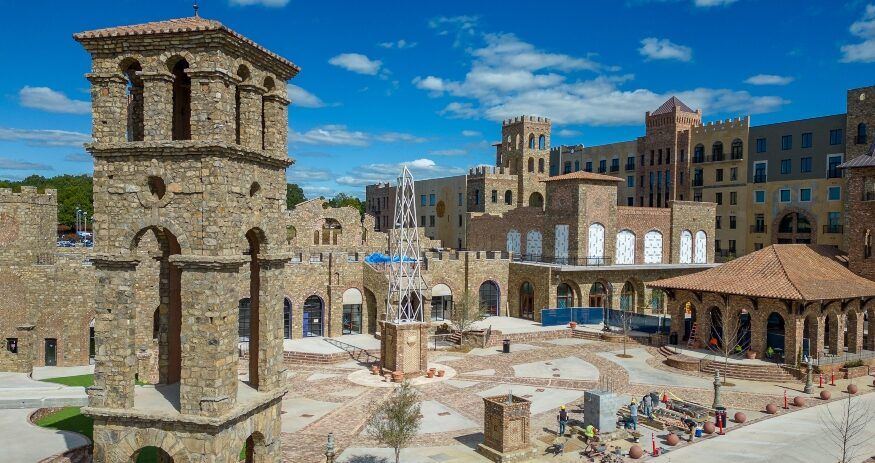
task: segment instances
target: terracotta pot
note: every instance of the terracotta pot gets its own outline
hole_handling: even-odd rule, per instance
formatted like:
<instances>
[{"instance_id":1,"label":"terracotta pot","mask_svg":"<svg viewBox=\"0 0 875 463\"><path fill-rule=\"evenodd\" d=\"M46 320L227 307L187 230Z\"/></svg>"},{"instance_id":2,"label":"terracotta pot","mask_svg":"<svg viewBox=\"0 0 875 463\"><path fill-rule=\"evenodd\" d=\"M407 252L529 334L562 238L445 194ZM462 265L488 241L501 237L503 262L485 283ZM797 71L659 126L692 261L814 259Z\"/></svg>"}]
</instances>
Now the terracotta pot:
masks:
<instances>
[{"instance_id":1,"label":"terracotta pot","mask_svg":"<svg viewBox=\"0 0 875 463\"><path fill-rule=\"evenodd\" d=\"M373 367L372 365L371 371L372 375L378 375L380 374L380 370L379 366L374 365Z\"/></svg>"},{"instance_id":2,"label":"terracotta pot","mask_svg":"<svg viewBox=\"0 0 875 463\"><path fill-rule=\"evenodd\" d=\"M443 370L437 370L437 377L443 377L445 375L445 371Z\"/></svg>"},{"instance_id":3,"label":"terracotta pot","mask_svg":"<svg viewBox=\"0 0 875 463\"><path fill-rule=\"evenodd\" d=\"M628 454L630 458L635 459L639 459L644 456L644 452L643 450L640 446L636 445L632 445L634 446L631 446Z\"/></svg>"},{"instance_id":4,"label":"terracotta pot","mask_svg":"<svg viewBox=\"0 0 875 463\"><path fill-rule=\"evenodd\" d=\"M772 403L768 403L766 407L766 413L771 414L776 414L778 409L776 405Z\"/></svg>"},{"instance_id":5,"label":"terracotta pot","mask_svg":"<svg viewBox=\"0 0 875 463\"><path fill-rule=\"evenodd\" d=\"M820 392L820 398L823 400L829 400L831 397L831 392L827 390L824 390Z\"/></svg>"},{"instance_id":6,"label":"terracotta pot","mask_svg":"<svg viewBox=\"0 0 875 463\"><path fill-rule=\"evenodd\" d=\"M712 434L714 433L716 429L715 424L709 421L704 423L703 428L703 432L706 434Z\"/></svg>"},{"instance_id":7,"label":"terracotta pot","mask_svg":"<svg viewBox=\"0 0 875 463\"><path fill-rule=\"evenodd\" d=\"M384 377L386 382L392 382L392 375L391 373L387 373L383 375L385 376Z\"/></svg>"},{"instance_id":8,"label":"terracotta pot","mask_svg":"<svg viewBox=\"0 0 875 463\"><path fill-rule=\"evenodd\" d=\"M674 433L672 432L666 437L666 441L667 445L674 446L678 444L680 440L678 436Z\"/></svg>"},{"instance_id":9,"label":"terracotta pot","mask_svg":"<svg viewBox=\"0 0 875 463\"><path fill-rule=\"evenodd\" d=\"M404 377L404 373L399 371L396 371L391 374L392 382L394 382L399 383L403 381Z\"/></svg>"},{"instance_id":10,"label":"terracotta pot","mask_svg":"<svg viewBox=\"0 0 875 463\"><path fill-rule=\"evenodd\" d=\"M432 367L433 368L430 368L427 370L433 373L437 372L436 371L436 368Z\"/></svg>"},{"instance_id":11,"label":"terracotta pot","mask_svg":"<svg viewBox=\"0 0 875 463\"><path fill-rule=\"evenodd\" d=\"M736 412L733 418L735 422L740 424L746 422L747 417L746 416L743 412Z\"/></svg>"},{"instance_id":12,"label":"terracotta pot","mask_svg":"<svg viewBox=\"0 0 875 463\"><path fill-rule=\"evenodd\" d=\"M801 396L795 396L793 400L793 405L797 407L801 407L805 405L805 398Z\"/></svg>"},{"instance_id":13,"label":"terracotta pot","mask_svg":"<svg viewBox=\"0 0 875 463\"><path fill-rule=\"evenodd\" d=\"M745 353L746 358L749 359L756 359L757 357L757 352L752 350L747 350Z\"/></svg>"},{"instance_id":14,"label":"terracotta pot","mask_svg":"<svg viewBox=\"0 0 875 463\"><path fill-rule=\"evenodd\" d=\"M858 388L857 385L853 384L849 384L847 387L847 392L852 395L857 393L858 392Z\"/></svg>"},{"instance_id":15,"label":"terracotta pot","mask_svg":"<svg viewBox=\"0 0 875 463\"><path fill-rule=\"evenodd\" d=\"M427 378L433 378L435 373L431 370L428 370L426 373Z\"/></svg>"},{"instance_id":16,"label":"terracotta pot","mask_svg":"<svg viewBox=\"0 0 875 463\"><path fill-rule=\"evenodd\" d=\"M572 329L576 328L577 324L577 323L572 321L572 322L569 323L569 327Z\"/></svg>"}]
</instances>

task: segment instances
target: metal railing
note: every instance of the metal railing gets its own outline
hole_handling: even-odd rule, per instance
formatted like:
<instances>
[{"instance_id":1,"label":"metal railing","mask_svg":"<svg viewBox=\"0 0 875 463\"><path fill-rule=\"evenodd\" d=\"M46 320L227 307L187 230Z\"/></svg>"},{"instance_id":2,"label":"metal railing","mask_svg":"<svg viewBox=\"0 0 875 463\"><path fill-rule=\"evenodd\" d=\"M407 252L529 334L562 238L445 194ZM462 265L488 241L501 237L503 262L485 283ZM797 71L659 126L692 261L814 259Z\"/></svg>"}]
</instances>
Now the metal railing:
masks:
<instances>
[{"instance_id":1,"label":"metal railing","mask_svg":"<svg viewBox=\"0 0 875 463\"><path fill-rule=\"evenodd\" d=\"M827 178L842 178L843 175L842 170L836 167L830 167L828 170L827 174Z\"/></svg>"},{"instance_id":2,"label":"metal railing","mask_svg":"<svg viewBox=\"0 0 875 463\"><path fill-rule=\"evenodd\" d=\"M635 170L635 164L633 163L626 163L625 166L625 170L629 171L630 170Z\"/></svg>"},{"instance_id":3,"label":"metal railing","mask_svg":"<svg viewBox=\"0 0 875 463\"><path fill-rule=\"evenodd\" d=\"M828 234L836 234L843 233L843 225L839 224L827 224L823 225L823 233Z\"/></svg>"},{"instance_id":4,"label":"metal railing","mask_svg":"<svg viewBox=\"0 0 875 463\"><path fill-rule=\"evenodd\" d=\"M606 266L612 264L612 258L603 256L590 256L578 258L576 257L555 257L527 254L513 254L510 260L517 262L531 262L551 264L575 266Z\"/></svg>"},{"instance_id":5,"label":"metal railing","mask_svg":"<svg viewBox=\"0 0 875 463\"><path fill-rule=\"evenodd\" d=\"M767 180L767 175L765 174L755 174L753 177L753 183L765 183Z\"/></svg>"},{"instance_id":6,"label":"metal railing","mask_svg":"<svg viewBox=\"0 0 875 463\"><path fill-rule=\"evenodd\" d=\"M845 364L868 359L875 358L875 351L864 350L863 352L857 353L853 353L843 352L839 354L831 354L826 351L818 351L811 359L812 364L817 366L826 365Z\"/></svg>"},{"instance_id":7,"label":"metal railing","mask_svg":"<svg viewBox=\"0 0 875 463\"><path fill-rule=\"evenodd\" d=\"M756 224L750 226L750 233L766 233L767 231L767 226L764 224Z\"/></svg>"},{"instance_id":8,"label":"metal railing","mask_svg":"<svg viewBox=\"0 0 875 463\"><path fill-rule=\"evenodd\" d=\"M620 170L619 165L611 165L610 168L610 172L617 172Z\"/></svg>"},{"instance_id":9,"label":"metal railing","mask_svg":"<svg viewBox=\"0 0 875 463\"><path fill-rule=\"evenodd\" d=\"M379 358L373 355L365 349L359 347L333 338L324 337L323 340L347 352L353 360L362 361L361 357L364 356L364 362L378 362Z\"/></svg>"}]
</instances>

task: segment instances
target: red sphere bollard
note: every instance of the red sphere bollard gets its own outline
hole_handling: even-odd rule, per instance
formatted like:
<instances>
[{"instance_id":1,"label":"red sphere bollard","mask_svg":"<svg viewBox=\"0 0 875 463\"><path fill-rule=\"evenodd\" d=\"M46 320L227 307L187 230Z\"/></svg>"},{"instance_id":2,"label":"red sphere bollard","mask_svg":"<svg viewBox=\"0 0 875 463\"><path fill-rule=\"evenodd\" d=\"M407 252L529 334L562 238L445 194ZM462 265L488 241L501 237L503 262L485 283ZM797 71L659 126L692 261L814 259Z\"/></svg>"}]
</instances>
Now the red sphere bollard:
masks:
<instances>
[{"instance_id":1,"label":"red sphere bollard","mask_svg":"<svg viewBox=\"0 0 875 463\"><path fill-rule=\"evenodd\" d=\"M709 435L714 433L716 429L715 430L715 425L709 421L704 423L703 427L703 431L705 434L709 434Z\"/></svg>"},{"instance_id":2,"label":"red sphere bollard","mask_svg":"<svg viewBox=\"0 0 875 463\"><path fill-rule=\"evenodd\" d=\"M746 422L746 415L742 412L736 412L734 416L734 421L740 424Z\"/></svg>"},{"instance_id":3,"label":"red sphere bollard","mask_svg":"<svg viewBox=\"0 0 875 463\"><path fill-rule=\"evenodd\" d=\"M797 407L803 407L805 404L805 398L801 396L795 396L793 400L793 405Z\"/></svg>"},{"instance_id":4,"label":"red sphere bollard","mask_svg":"<svg viewBox=\"0 0 875 463\"><path fill-rule=\"evenodd\" d=\"M630 458L635 459L639 459L643 457L644 453L643 449L639 446L637 445L633 445L630 449L628 454Z\"/></svg>"},{"instance_id":5,"label":"red sphere bollard","mask_svg":"<svg viewBox=\"0 0 875 463\"><path fill-rule=\"evenodd\" d=\"M847 392L852 395L857 393L858 391L858 387L854 384L849 384L847 387Z\"/></svg>"},{"instance_id":6,"label":"red sphere bollard","mask_svg":"<svg viewBox=\"0 0 875 463\"><path fill-rule=\"evenodd\" d=\"M820 392L820 398L823 400L828 400L831 398L831 394L829 390L824 390Z\"/></svg>"},{"instance_id":7,"label":"red sphere bollard","mask_svg":"<svg viewBox=\"0 0 875 463\"><path fill-rule=\"evenodd\" d=\"M771 403L768 403L765 409L767 414L776 414L778 409L778 408L775 404Z\"/></svg>"},{"instance_id":8,"label":"red sphere bollard","mask_svg":"<svg viewBox=\"0 0 875 463\"><path fill-rule=\"evenodd\" d=\"M666 438L666 443L671 446L674 446L678 444L680 440L678 436L674 433L672 431Z\"/></svg>"}]
</instances>

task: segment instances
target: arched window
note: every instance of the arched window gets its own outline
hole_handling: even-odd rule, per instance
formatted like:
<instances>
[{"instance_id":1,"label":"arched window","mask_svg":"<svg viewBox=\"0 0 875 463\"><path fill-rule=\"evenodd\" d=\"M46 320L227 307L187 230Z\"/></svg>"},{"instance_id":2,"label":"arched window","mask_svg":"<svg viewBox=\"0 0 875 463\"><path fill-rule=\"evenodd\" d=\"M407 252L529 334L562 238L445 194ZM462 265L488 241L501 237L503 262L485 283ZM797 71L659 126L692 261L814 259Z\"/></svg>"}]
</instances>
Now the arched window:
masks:
<instances>
[{"instance_id":1,"label":"arched window","mask_svg":"<svg viewBox=\"0 0 875 463\"><path fill-rule=\"evenodd\" d=\"M719 141L715 141L712 145L712 161L718 161L723 159L723 144Z\"/></svg>"},{"instance_id":2,"label":"arched window","mask_svg":"<svg viewBox=\"0 0 875 463\"><path fill-rule=\"evenodd\" d=\"M522 135L518 134L516 136L515 146L518 151L521 147L521 136Z\"/></svg>"},{"instance_id":3,"label":"arched window","mask_svg":"<svg viewBox=\"0 0 875 463\"><path fill-rule=\"evenodd\" d=\"M513 201L513 195L511 190L507 190L504 195L504 201L506 205L512 205Z\"/></svg>"},{"instance_id":4,"label":"arched window","mask_svg":"<svg viewBox=\"0 0 875 463\"><path fill-rule=\"evenodd\" d=\"M250 317L251 302L250 298L244 298L239 300L238 305L238 334L240 342L248 342L251 336Z\"/></svg>"},{"instance_id":5,"label":"arched window","mask_svg":"<svg viewBox=\"0 0 875 463\"><path fill-rule=\"evenodd\" d=\"M543 207L543 196L538 192L532 192L529 198L529 206L532 207Z\"/></svg>"},{"instance_id":6,"label":"arched window","mask_svg":"<svg viewBox=\"0 0 875 463\"><path fill-rule=\"evenodd\" d=\"M349 288L343 293L342 298L343 309L342 318L342 334L346 335L351 334L362 334L362 308L363 300L361 292L355 288Z\"/></svg>"},{"instance_id":7,"label":"arched window","mask_svg":"<svg viewBox=\"0 0 875 463\"><path fill-rule=\"evenodd\" d=\"M273 79L267 76L264 80L265 93L261 96L261 124L262 128L261 133L262 137L261 144L263 150L267 149L268 141L268 137L267 132L268 126L266 106L266 98L267 94L273 92L275 85Z\"/></svg>"},{"instance_id":8,"label":"arched window","mask_svg":"<svg viewBox=\"0 0 875 463\"><path fill-rule=\"evenodd\" d=\"M539 261L542 254L542 235L540 231L536 230L532 230L527 233L526 249L527 259L535 261Z\"/></svg>"},{"instance_id":9,"label":"arched window","mask_svg":"<svg viewBox=\"0 0 875 463\"><path fill-rule=\"evenodd\" d=\"M662 233L656 230L652 230L645 234L644 241L644 263L662 263L662 256L663 244Z\"/></svg>"},{"instance_id":10,"label":"arched window","mask_svg":"<svg viewBox=\"0 0 875 463\"><path fill-rule=\"evenodd\" d=\"M872 255L872 235L870 230L866 230L864 240L864 258L870 258Z\"/></svg>"},{"instance_id":11,"label":"arched window","mask_svg":"<svg viewBox=\"0 0 875 463\"><path fill-rule=\"evenodd\" d=\"M283 305L283 315L284 337L286 339L292 339L292 306L291 302L288 298L284 298Z\"/></svg>"},{"instance_id":12,"label":"arched window","mask_svg":"<svg viewBox=\"0 0 875 463\"><path fill-rule=\"evenodd\" d=\"M857 127L857 131L856 142L858 144L867 144L867 127L865 123L859 123Z\"/></svg>"},{"instance_id":13,"label":"arched window","mask_svg":"<svg viewBox=\"0 0 875 463\"><path fill-rule=\"evenodd\" d=\"M172 140L191 140L191 80L186 71L189 69L189 63L184 59L180 59L174 63L171 69L174 78L172 95L173 101L172 126Z\"/></svg>"},{"instance_id":14,"label":"arched window","mask_svg":"<svg viewBox=\"0 0 875 463\"><path fill-rule=\"evenodd\" d=\"M561 283L557 288L557 308L568 308L573 307L574 303L573 298L573 292L570 286L565 283Z\"/></svg>"},{"instance_id":15,"label":"arched window","mask_svg":"<svg viewBox=\"0 0 875 463\"><path fill-rule=\"evenodd\" d=\"M450 317L452 308L452 291L446 284L437 284L432 288L431 309L431 320L436 321L443 321Z\"/></svg>"},{"instance_id":16,"label":"arched window","mask_svg":"<svg viewBox=\"0 0 875 463\"><path fill-rule=\"evenodd\" d=\"M140 74L142 70L140 63L136 59L124 64L122 71L127 80L126 92L127 100L127 141L143 141L144 137L144 86Z\"/></svg>"},{"instance_id":17,"label":"arched window","mask_svg":"<svg viewBox=\"0 0 875 463\"><path fill-rule=\"evenodd\" d=\"M528 172L534 172L535 166L534 162L534 158L531 158L531 156L528 160Z\"/></svg>"},{"instance_id":18,"label":"arched window","mask_svg":"<svg viewBox=\"0 0 875 463\"><path fill-rule=\"evenodd\" d=\"M545 171L545 162L543 158L538 160L538 172L540 173L544 173Z\"/></svg>"},{"instance_id":19,"label":"arched window","mask_svg":"<svg viewBox=\"0 0 875 463\"><path fill-rule=\"evenodd\" d=\"M323 222L321 232L321 245L337 245L342 234L342 226L336 219L330 218L326 218Z\"/></svg>"},{"instance_id":20,"label":"arched window","mask_svg":"<svg viewBox=\"0 0 875 463\"><path fill-rule=\"evenodd\" d=\"M482 312L488 315L499 315L500 299L500 293L497 284L491 280L487 280L480 285L479 292L479 306Z\"/></svg>"},{"instance_id":21,"label":"arched window","mask_svg":"<svg viewBox=\"0 0 875 463\"><path fill-rule=\"evenodd\" d=\"M153 313L153 317L152 336L153 340L157 341L159 339L160 331L160 307L155 309Z\"/></svg>"},{"instance_id":22,"label":"arched window","mask_svg":"<svg viewBox=\"0 0 875 463\"><path fill-rule=\"evenodd\" d=\"M785 346L785 321L781 314L777 312L771 312L767 319L766 333L767 335L767 350L770 346L774 350L783 350Z\"/></svg>"},{"instance_id":23,"label":"arched window","mask_svg":"<svg viewBox=\"0 0 875 463\"><path fill-rule=\"evenodd\" d=\"M531 320L534 318L534 289L532 284L527 281L520 286L520 317Z\"/></svg>"},{"instance_id":24,"label":"arched window","mask_svg":"<svg viewBox=\"0 0 875 463\"><path fill-rule=\"evenodd\" d=\"M607 307L608 301L608 294L606 288L604 284L600 282L596 282L591 285L589 296L589 307L601 307L603 308Z\"/></svg>"},{"instance_id":25,"label":"arched window","mask_svg":"<svg viewBox=\"0 0 875 463\"><path fill-rule=\"evenodd\" d=\"M679 259L679 263L684 264L692 263L693 249L693 240L692 233L687 230L683 230L681 234L680 240Z\"/></svg>"},{"instance_id":26,"label":"arched window","mask_svg":"<svg viewBox=\"0 0 875 463\"><path fill-rule=\"evenodd\" d=\"M538 149L541 150L545 150L546 148L546 140L545 135L541 134L538 138Z\"/></svg>"},{"instance_id":27,"label":"arched window","mask_svg":"<svg viewBox=\"0 0 875 463\"><path fill-rule=\"evenodd\" d=\"M635 234L629 230L622 230L617 234L616 245L616 255L615 264L635 264Z\"/></svg>"},{"instance_id":28,"label":"arched window","mask_svg":"<svg viewBox=\"0 0 875 463\"><path fill-rule=\"evenodd\" d=\"M528 143L530 149L535 149L535 139L534 134L530 134L529 136Z\"/></svg>"},{"instance_id":29,"label":"arched window","mask_svg":"<svg viewBox=\"0 0 875 463\"><path fill-rule=\"evenodd\" d=\"M703 264L707 262L707 234L702 230L696 231L695 242L695 254L694 258L696 264Z\"/></svg>"},{"instance_id":30,"label":"arched window","mask_svg":"<svg viewBox=\"0 0 875 463\"><path fill-rule=\"evenodd\" d=\"M631 281L626 281L622 289L620 297L620 309L623 311L635 311L635 301L636 295L635 288Z\"/></svg>"},{"instance_id":31,"label":"arched window","mask_svg":"<svg viewBox=\"0 0 875 463\"><path fill-rule=\"evenodd\" d=\"M305 300L303 308L303 336L306 337L323 336L323 302L321 298L312 294Z\"/></svg>"},{"instance_id":32,"label":"arched window","mask_svg":"<svg viewBox=\"0 0 875 463\"><path fill-rule=\"evenodd\" d=\"M604 261L605 235L605 227L599 223L592 223L588 229L588 246L587 265L602 265Z\"/></svg>"},{"instance_id":33,"label":"arched window","mask_svg":"<svg viewBox=\"0 0 875 463\"><path fill-rule=\"evenodd\" d=\"M241 142L241 97L240 88L238 84L235 88L235 142L240 145ZM247 67L243 65L238 67L237 74L240 84L245 82L250 78L250 73Z\"/></svg>"},{"instance_id":34,"label":"arched window","mask_svg":"<svg viewBox=\"0 0 875 463\"><path fill-rule=\"evenodd\" d=\"M736 160L743 159L743 144L742 140L738 139L734 139L731 145L731 159Z\"/></svg>"},{"instance_id":35,"label":"arched window","mask_svg":"<svg viewBox=\"0 0 875 463\"><path fill-rule=\"evenodd\" d=\"M508 253L512 256L519 256L521 253L521 235L519 231L513 229L507 232L507 241L506 239L507 249Z\"/></svg>"}]
</instances>

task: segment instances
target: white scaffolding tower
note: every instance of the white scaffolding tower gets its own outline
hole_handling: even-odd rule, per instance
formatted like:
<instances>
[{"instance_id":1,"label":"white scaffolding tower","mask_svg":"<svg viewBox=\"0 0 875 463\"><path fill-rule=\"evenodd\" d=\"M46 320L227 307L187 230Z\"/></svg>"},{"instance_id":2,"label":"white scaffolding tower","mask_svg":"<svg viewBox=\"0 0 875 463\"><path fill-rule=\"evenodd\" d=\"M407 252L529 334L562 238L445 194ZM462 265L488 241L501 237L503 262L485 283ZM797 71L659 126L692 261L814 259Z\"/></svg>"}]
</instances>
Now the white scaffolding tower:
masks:
<instances>
[{"instance_id":1,"label":"white scaffolding tower","mask_svg":"<svg viewBox=\"0 0 875 463\"><path fill-rule=\"evenodd\" d=\"M386 320L397 324L423 322L422 297L422 280L420 267L421 251L418 237L416 209L413 177L405 165L398 181L396 192L396 203L394 223L395 245L389 266L389 291L387 299Z\"/></svg>"}]
</instances>

